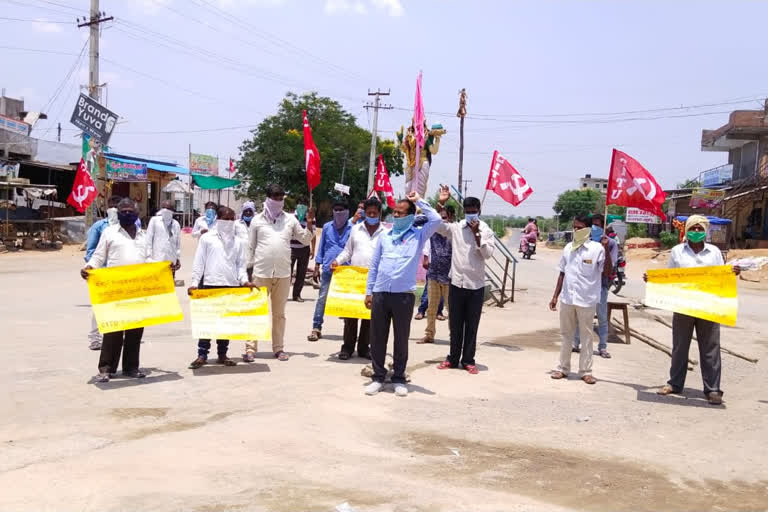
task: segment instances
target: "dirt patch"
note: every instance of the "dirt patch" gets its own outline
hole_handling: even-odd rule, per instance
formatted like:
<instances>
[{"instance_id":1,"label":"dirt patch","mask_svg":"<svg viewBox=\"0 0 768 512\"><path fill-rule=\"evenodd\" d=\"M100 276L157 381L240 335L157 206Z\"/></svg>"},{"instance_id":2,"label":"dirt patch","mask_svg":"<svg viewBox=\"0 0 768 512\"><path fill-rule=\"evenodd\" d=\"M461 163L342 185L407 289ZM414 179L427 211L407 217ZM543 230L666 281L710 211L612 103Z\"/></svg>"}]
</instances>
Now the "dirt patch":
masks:
<instances>
[{"instance_id":1,"label":"dirt patch","mask_svg":"<svg viewBox=\"0 0 768 512\"><path fill-rule=\"evenodd\" d=\"M158 434L180 432L200 428L214 422L220 421L240 411L232 411L214 414L203 420L197 421L173 421L160 425L141 428L129 433L125 438L129 440L136 440Z\"/></svg>"},{"instance_id":2,"label":"dirt patch","mask_svg":"<svg viewBox=\"0 0 768 512\"><path fill-rule=\"evenodd\" d=\"M387 497L375 494L370 488L360 489L341 489L328 486L304 485L297 485L274 487L258 492L254 501L270 512L290 512L316 510L335 510L335 506L347 502L356 510L362 507L370 508L389 503L395 497Z\"/></svg>"},{"instance_id":3,"label":"dirt patch","mask_svg":"<svg viewBox=\"0 0 768 512\"><path fill-rule=\"evenodd\" d=\"M559 329L547 329L523 333L518 333L503 337L494 338L490 341L481 343L484 346L502 348L509 351L521 351L527 348L532 349L537 349L546 351L559 352L561 337Z\"/></svg>"},{"instance_id":4,"label":"dirt patch","mask_svg":"<svg viewBox=\"0 0 768 512\"><path fill-rule=\"evenodd\" d=\"M421 469L438 481L460 485L477 485L496 491L500 489L556 505L593 512L624 511L628 512L649 511L683 512L702 510L725 511L749 511L766 510L766 497L768 493L768 481L753 482L708 480L704 481L681 480L673 481L663 470L616 458L601 459L585 453L520 444L495 444L474 442L426 433L410 433L398 443L415 454L428 457ZM451 450L458 450L459 456L454 455Z\"/></svg>"},{"instance_id":5,"label":"dirt patch","mask_svg":"<svg viewBox=\"0 0 768 512\"><path fill-rule=\"evenodd\" d=\"M147 417L156 418L161 418L165 417L170 409L168 408L113 408L110 413L117 418L122 419L131 419Z\"/></svg>"}]
</instances>

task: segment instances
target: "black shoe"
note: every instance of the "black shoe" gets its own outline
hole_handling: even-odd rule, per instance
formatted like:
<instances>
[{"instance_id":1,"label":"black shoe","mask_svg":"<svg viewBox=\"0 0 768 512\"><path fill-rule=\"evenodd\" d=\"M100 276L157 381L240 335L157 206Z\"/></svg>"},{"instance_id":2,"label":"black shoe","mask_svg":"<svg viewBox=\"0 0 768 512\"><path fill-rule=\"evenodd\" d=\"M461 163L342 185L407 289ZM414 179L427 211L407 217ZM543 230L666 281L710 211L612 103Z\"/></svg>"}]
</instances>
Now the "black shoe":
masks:
<instances>
[{"instance_id":1,"label":"black shoe","mask_svg":"<svg viewBox=\"0 0 768 512\"><path fill-rule=\"evenodd\" d=\"M370 353L371 352L366 352L360 353L358 350L358 357L365 359L370 360L372 359Z\"/></svg>"},{"instance_id":2,"label":"black shoe","mask_svg":"<svg viewBox=\"0 0 768 512\"><path fill-rule=\"evenodd\" d=\"M347 360L351 357L349 353L343 351L338 354L338 358L341 360Z\"/></svg>"},{"instance_id":3,"label":"black shoe","mask_svg":"<svg viewBox=\"0 0 768 512\"><path fill-rule=\"evenodd\" d=\"M122 372L122 376L128 378L132 378L141 379L146 377L146 374L138 370L134 370L130 371L124 371Z\"/></svg>"}]
</instances>

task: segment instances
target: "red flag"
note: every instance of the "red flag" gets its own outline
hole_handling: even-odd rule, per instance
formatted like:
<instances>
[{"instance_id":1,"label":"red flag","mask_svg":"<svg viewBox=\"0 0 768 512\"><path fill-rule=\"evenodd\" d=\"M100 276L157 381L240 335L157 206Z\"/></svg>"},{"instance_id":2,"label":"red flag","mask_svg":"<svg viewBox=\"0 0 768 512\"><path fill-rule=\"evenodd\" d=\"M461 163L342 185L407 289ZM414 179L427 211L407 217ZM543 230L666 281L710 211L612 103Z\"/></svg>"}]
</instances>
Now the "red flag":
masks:
<instances>
[{"instance_id":1,"label":"red flag","mask_svg":"<svg viewBox=\"0 0 768 512\"><path fill-rule=\"evenodd\" d=\"M74 181L72 190L67 200L67 202L79 212L83 214L93 201L94 201L98 194L96 187L94 183L86 169L85 161L81 158Z\"/></svg>"},{"instance_id":2,"label":"red flag","mask_svg":"<svg viewBox=\"0 0 768 512\"><path fill-rule=\"evenodd\" d=\"M526 181L512 165L497 151L494 151L486 189L494 192L507 202L517 207L524 200L533 193L532 188L528 185Z\"/></svg>"},{"instance_id":3,"label":"red flag","mask_svg":"<svg viewBox=\"0 0 768 512\"><path fill-rule=\"evenodd\" d=\"M303 112L303 126L304 140L305 162L307 177L308 188L310 191L320 184L321 176L320 166L321 162L320 156L317 148L313 140L311 130L305 109Z\"/></svg>"},{"instance_id":4,"label":"red flag","mask_svg":"<svg viewBox=\"0 0 768 512\"><path fill-rule=\"evenodd\" d=\"M388 206L391 208L395 208L394 192L390 181L388 172L385 165L382 154L380 154L378 160L377 173L374 186L374 191L380 191L384 192Z\"/></svg>"},{"instance_id":5,"label":"red flag","mask_svg":"<svg viewBox=\"0 0 768 512\"><path fill-rule=\"evenodd\" d=\"M235 165L234 161L230 156L229 161L229 175L231 176L235 171Z\"/></svg>"},{"instance_id":6,"label":"red flag","mask_svg":"<svg viewBox=\"0 0 768 512\"><path fill-rule=\"evenodd\" d=\"M660 217L662 221L667 218L661 208L667 196L654 178L640 163L625 153L614 149L613 153L607 193L606 205L613 204L629 207L636 207Z\"/></svg>"}]
</instances>

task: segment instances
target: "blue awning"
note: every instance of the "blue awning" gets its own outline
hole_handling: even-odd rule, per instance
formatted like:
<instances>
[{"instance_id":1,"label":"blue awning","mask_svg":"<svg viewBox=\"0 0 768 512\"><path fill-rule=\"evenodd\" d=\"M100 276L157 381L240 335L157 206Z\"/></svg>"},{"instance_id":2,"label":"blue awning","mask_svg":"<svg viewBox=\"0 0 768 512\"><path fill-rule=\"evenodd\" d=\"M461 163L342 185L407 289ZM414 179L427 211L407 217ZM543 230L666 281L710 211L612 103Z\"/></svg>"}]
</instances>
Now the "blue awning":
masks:
<instances>
[{"instance_id":1,"label":"blue awning","mask_svg":"<svg viewBox=\"0 0 768 512\"><path fill-rule=\"evenodd\" d=\"M129 159L129 158L113 156L107 153L105 157L109 159L121 162L141 165L146 164L148 169L154 170L160 172L172 173L180 175L189 175L190 171L185 168L171 164L142 159Z\"/></svg>"}]
</instances>

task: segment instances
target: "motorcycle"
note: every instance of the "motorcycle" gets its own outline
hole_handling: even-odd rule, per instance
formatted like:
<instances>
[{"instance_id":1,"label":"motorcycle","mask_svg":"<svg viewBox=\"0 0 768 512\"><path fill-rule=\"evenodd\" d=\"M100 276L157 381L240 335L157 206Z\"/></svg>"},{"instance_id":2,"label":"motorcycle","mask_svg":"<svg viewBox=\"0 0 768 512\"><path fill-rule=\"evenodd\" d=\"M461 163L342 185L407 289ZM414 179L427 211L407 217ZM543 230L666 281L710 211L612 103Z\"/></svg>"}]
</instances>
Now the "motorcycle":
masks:
<instances>
[{"instance_id":1,"label":"motorcycle","mask_svg":"<svg viewBox=\"0 0 768 512\"><path fill-rule=\"evenodd\" d=\"M534 241L528 241L527 245L526 243L525 251L523 251L523 258L526 259L526 258L530 260L531 256L536 253L536 242Z\"/></svg>"},{"instance_id":2,"label":"motorcycle","mask_svg":"<svg viewBox=\"0 0 768 512\"><path fill-rule=\"evenodd\" d=\"M615 270L612 276L611 288L614 294L618 294L622 288L626 283L625 272L626 262L624 259L623 255L619 255L618 259L615 266Z\"/></svg>"}]
</instances>

